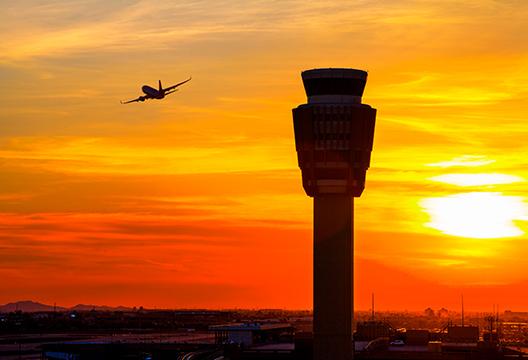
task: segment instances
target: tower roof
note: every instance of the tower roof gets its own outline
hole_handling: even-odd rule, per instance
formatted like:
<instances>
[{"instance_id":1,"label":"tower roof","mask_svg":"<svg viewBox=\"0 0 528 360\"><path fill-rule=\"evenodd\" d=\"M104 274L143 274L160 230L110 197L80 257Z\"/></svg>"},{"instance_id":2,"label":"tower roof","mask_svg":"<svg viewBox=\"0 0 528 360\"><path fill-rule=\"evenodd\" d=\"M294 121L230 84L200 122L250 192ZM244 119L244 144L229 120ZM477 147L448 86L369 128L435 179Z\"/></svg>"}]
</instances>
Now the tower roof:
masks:
<instances>
[{"instance_id":1,"label":"tower roof","mask_svg":"<svg viewBox=\"0 0 528 360\"><path fill-rule=\"evenodd\" d=\"M361 102L362 97L368 75L366 71L355 69L333 68L324 68L322 69L314 69L305 71L301 74L307 97L309 103L318 102ZM336 95L340 98L335 97Z\"/></svg>"}]
</instances>

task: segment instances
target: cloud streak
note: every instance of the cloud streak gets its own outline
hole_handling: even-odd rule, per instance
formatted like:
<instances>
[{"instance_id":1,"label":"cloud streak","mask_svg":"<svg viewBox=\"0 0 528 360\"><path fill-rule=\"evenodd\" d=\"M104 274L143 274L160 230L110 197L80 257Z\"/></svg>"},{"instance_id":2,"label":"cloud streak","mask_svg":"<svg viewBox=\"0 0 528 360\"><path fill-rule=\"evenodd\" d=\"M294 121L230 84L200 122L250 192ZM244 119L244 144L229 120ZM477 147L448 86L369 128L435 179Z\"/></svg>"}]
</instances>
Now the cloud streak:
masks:
<instances>
[{"instance_id":1,"label":"cloud streak","mask_svg":"<svg viewBox=\"0 0 528 360\"><path fill-rule=\"evenodd\" d=\"M145 47L152 50L164 50L180 42L218 40L234 34L257 33L283 34L306 31L311 34L335 32L350 33L369 28L369 36L382 37L381 33L390 34L386 30L391 29L390 36L394 40L406 30L401 42L424 31L430 36L429 29L443 27L446 40L460 32L461 28L488 26L490 22L503 22L505 18L516 19L512 4L505 2L500 6L493 2L467 3L450 6L440 6L434 2L404 1L396 3L391 1L349 2L292 1L272 2L250 1L242 3L227 1L208 2L202 1L137 1L125 5L94 1L57 2L42 4L27 1L11 3L5 7L6 21L1 29L6 39L1 48L3 61L17 61L34 57L64 56L72 52L93 51L130 51ZM24 28L13 31L13 25L19 23L28 24ZM510 27L521 26L517 21L509 21ZM474 16L469 20L465 14L470 10ZM501 30L497 27L498 32L504 34ZM516 7L525 5L517 3Z\"/></svg>"}]
</instances>

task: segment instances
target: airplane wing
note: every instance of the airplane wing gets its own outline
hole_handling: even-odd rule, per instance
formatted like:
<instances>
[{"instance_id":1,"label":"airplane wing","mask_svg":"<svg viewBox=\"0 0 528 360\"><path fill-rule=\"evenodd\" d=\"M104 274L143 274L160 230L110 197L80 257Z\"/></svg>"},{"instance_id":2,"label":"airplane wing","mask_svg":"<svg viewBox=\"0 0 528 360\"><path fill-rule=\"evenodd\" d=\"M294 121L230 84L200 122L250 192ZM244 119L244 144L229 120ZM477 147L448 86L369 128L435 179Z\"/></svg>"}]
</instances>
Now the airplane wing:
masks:
<instances>
[{"instance_id":1,"label":"airplane wing","mask_svg":"<svg viewBox=\"0 0 528 360\"><path fill-rule=\"evenodd\" d=\"M190 78L182 82L172 86L165 89L163 90L165 91L169 91L176 88L177 87L184 84L192 79L192 75Z\"/></svg>"},{"instance_id":2,"label":"airplane wing","mask_svg":"<svg viewBox=\"0 0 528 360\"><path fill-rule=\"evenodd\" d=\"M170 94L179 90L180 89L174 89L174 90L166 92L165 95L166 95Z\"/></svg>"},{"instance_id":3,"label":"airplane wing","mask_svg":"<svg viewBox=\"0 0 528 360\"><path fill-rule=\"evenodd\" d=\"M136 99L124 102L121 101L121 104L126 104L134 102L145 101L146 96L141 96Z\"/></svg>"}]
</instances>

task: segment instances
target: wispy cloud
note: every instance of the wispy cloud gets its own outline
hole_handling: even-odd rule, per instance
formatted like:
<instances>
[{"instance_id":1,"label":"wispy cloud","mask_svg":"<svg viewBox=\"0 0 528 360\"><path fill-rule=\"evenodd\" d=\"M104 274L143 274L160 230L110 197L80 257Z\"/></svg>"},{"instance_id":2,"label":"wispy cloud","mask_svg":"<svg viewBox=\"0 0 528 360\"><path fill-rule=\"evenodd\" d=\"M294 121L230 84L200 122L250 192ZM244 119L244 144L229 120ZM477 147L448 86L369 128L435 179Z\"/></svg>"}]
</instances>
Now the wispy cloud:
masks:
<instances>
[{"instance_id":1,"label":"wispy cloud","mask_svg":"<svg viewBox=\"0 0 528 360\"><path fill-rule=\"evenodd\" d=\"M479 174L447 174L435 176L428 180L436 181L461 186L478 186L489 185L506 184L518 182L523 182L527 180L517 175L511 175L495 173L481 173Z\"/></svg>"},{"instance_id":2,"label":"wispy cloud","mask_svg":"<svg viewBox=\"0 0 528 360\"><path fill-rule=\"evenodd\" d=\"M71 52L90 51L126 51L143 47L151 49L166 49L175 43L189 40L222 39L227 34L257 33L262 32L281 34L304 31L313 32L358 32L366 26L374 36L379 36L390 27L394 35L400 27L413 34L418 35L408 26L434 28L434 23L443 27L444 33L449 34L459 26L479 25L483 18L490 21L512 13L509 5L499 7L492 3L455 3L438 7L437 3L409 0L397 3L389 1L353 2L290 1L274 2L250 1L242 3L230 1L207 2L203 1L138 1L124 5L93 0L68 2L60 1L43 4L26 1L11 3L4 8L5 22L0 30L5 40L0 48L3 61L15 61L38 56L63 56ZM470 20L464 15L471 10L477 20ZM12 26L22 23L26 26Z\"/></svg>"},{"instance_id":3,"label":"wispy cloud","mask_svg":"<svg viewBox=\"0 0 528 360\"><path fill-rule=\"evenodd\" d=\"M438 163L428 164L425 165L429 166L436 166L443 167L460 166L475 167L480 166L487 165L496 161L492 159L488 159L484 156L473 156L465 155L467 156L458 157L453 159L449 161L443 161Z\"/></svg>"},{"instance_id":4,"label":"wispy cloud","mask_svg":"<svg viewBox=\"0 0 528 360\"><path fill-rule=\"evenodd\" d=\"M60 172L75 173L142 174L168 174L207 173L241 171L259 171L285 169L291 168L293 161L282 156L284 145L240 137L227 138L221 135L206 145L207 139L196 137L196 144L190 145L188 138L185 144L158 146L134 144L134 140L109 138L69 137L42 137L14 138L5 143L0 150L0 158L7 162L20 167L41 167ZM277 162L282 157L283 161Z\"/></svg>"}]
</instances>

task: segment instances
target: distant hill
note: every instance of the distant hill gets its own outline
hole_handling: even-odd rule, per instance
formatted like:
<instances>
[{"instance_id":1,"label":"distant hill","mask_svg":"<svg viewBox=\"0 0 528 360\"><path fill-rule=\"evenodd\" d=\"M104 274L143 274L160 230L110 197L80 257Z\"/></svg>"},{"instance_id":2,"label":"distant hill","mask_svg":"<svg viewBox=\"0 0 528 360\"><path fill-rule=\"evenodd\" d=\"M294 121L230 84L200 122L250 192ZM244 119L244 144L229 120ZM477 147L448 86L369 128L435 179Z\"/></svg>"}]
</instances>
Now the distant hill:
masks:
<instances>
[{"instance_id":1,"label":"distant hill","mask_svg":"<svg viewBox=\"0 0 528 360\"><path fill-rule=\"evenodd\" d=\"M6 313L13 312L20 310L23 312L35 312L54 311L54 306L51 306L31 301L19 301L14 303L9 303L0 307L0 312ZM57 307L56 310L59 311L63 311L68 310L67 308Z\"/></svg>"},{"instance_id":2,"label":"distant hill","mask_svg":"<svg viewBox=\"0 0 528 360\"><path fill-rule=\"evenodd\" d=\"M1 306L0 304L0 313L5 313L14 312L18 310L25 312L47 312L55 310L54 306L47 305L36 302L30 301L19 301L17 302L11 303ZM56 311L89 311L93 310L100 311L130 311L134 309L122 306L116 307L103 306L89 305L79 304L75 306L70 308L60 307L56 307Z\"/></svg>"},{"instance_id":3,"label":"distant hill","mask_svg":"<svg viewBox=\"0 0 528 360\"><path fill-rule=\"evenodd\" d=\"M68 309L71 311L89 311L93 310L98 311L130 311L134 309L130 308L121 306L115 307L104 306L90 305L79 304L72 307Z\"/></svg>"}]
</instances>

